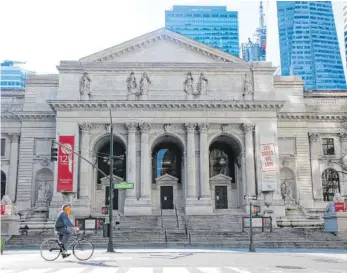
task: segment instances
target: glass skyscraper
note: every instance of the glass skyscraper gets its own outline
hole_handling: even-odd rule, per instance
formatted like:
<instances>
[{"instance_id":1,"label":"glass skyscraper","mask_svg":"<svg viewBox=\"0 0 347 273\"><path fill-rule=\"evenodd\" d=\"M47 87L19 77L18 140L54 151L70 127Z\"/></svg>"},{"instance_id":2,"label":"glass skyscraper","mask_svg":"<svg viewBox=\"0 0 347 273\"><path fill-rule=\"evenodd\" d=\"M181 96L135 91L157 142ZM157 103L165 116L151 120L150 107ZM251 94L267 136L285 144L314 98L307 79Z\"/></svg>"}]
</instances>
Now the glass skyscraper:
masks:
<instances>
[{"instance_id":1,"label":"glass skyscraper","mask_svg":"<svg viewBox=\"0 0 347 273\"><path fill-rule=\"evenodd\" d=\"M226 6L173 6L173 10L165 11L165 27L170 30L210 46L221 50L235 56L239 56L239 44L238 21L238 12L234 11L227 11Z\"/></svg>"},{"instance_id":2,"label":"glass skyscraper","mask_svg":"<svg viewBox=\"0 0 347 273\"><path fill-rule=\"evenodd\" d=\"M1 63L1 72L0 70L1 77L0 86L0 90L24 90L25 88L25 81L28 74L33 74L33 72L29 72L24 70L19 66L16 66L16 64L23 64L22 62L8 61L7 60Z\"/></svg>"},{"instance_id":3,"label":"glass skyscraper","mask_svg":"<svg viewBox=\"0 0 347 273\"><path fill-rule=\"evenodd\" d=\"M345 50L346 56L345 54L346 61L345 59L346 63L346 67L347 65L347 2L344 6L343 10L344 18L344 36L345 46Z\"/></svg>"},{"instance_id":4,"label":"glass skyscraper","mask_svg":"<svg viewBox=\"0 0 347 273\"><path fill-rule=\"evenodd\" d=\"M280 46L281 67L282 75L286 76L291 75L301 76L305 84L304 90L346 90L346 84L339 46L331 1L277 1L278 22Z\"/></svg>"}]
</instances>

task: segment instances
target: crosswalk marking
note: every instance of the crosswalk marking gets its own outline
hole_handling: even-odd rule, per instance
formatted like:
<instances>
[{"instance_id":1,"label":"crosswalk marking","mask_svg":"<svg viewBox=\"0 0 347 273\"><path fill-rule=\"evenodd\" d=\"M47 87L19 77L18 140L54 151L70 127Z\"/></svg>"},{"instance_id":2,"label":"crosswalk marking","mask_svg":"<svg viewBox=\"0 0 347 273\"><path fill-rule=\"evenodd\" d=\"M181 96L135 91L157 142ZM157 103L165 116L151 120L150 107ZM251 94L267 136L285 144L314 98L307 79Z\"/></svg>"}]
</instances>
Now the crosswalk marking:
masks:
<instances>
[{"instance_id":1,"label":"crosswalk marking","mask_svg":"<svg viewBox=\"0 0 347 273\"><path fill-rule=\"evenodd\" d=\"M44 273L53 269L49 268L46 268L44 269L31 269L23 271L20 272L22 273ZM2 270L1 273L3 272Z\"/></svg>"},{"instance_id":2,"label":"crosswalk marking","mask_svg":"<svg viewBox=\"0 0 347 273\"><path fill-rule=\"evenodd\" d=\"M197 269L203 273L222 273L222 270L220 268L214 267L198 267Z\"/></svg>"},{"instance_id":3,"label":"crosswalk marking","mask_svg":"<svg viewBox=\"0 0 347 273\"><path fill-rule=\"evenodd\" d=\"M188 269L184 267L164 267L163 269L163 273L190 273Z\"/></svg>"},{"instance_id":4,"label":"crosswalk marking","mask_svg":"<svg viewBox=\"0 0 347 273\"><path fill-rule=\"evenodd\" d=\"M126 272L129 273L153 273L153 268L143 267L138 267L136 268L131 268Z\"/></svg>"},{"instance_id":5,"label":"crosswalk marking","mask_svg":"<svg viewBox=\"0 0 347 273\"><path fill-rule=\"evenodd\" d=\"M84 267L82 268L77 267L73 268L64 268L54 272L55 273L82 273L84 271L88 269L89 268ZM36 273L36 271L34 272Z\"/></svg>"},{"instance_id":6,"label":"crosswalk marking","mask_svg":"<svg viewBox=\"0 0 347 273\"><path fill-rule=\"evenodd\" d=\"M225 267L235 272L240 273L251 273L251 272L244 270L239 269L234 267Z\"/></svg>"},{"instance_id":7,"label":"crosswalk marking","mask_svg":"<svg viewBox=\"0 0 347 273\"><path fill-rule=\"evenodd\" d=\"M93 270L88 272L89 273L101 273L99 272L106 273L116 273L119 269L120 268L110 267L102 267L102 269L98 268L94 269Z\"/></svg>"}]
</instances>

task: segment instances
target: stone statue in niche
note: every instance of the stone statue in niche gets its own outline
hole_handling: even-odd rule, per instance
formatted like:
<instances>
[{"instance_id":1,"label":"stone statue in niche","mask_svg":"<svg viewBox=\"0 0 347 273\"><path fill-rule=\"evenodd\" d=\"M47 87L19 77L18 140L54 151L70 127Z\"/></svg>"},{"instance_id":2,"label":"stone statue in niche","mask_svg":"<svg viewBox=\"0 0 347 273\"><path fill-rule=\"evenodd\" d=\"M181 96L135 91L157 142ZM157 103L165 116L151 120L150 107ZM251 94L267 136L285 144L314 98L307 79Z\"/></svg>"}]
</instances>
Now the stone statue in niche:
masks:
<instances>
[{"instance_id":1,"label":"stone statue in niche","mask_svg":"<svg viewBox=\"0 0 347 273\"><path fill-rule=\"evenodd\" d=\"M292 193L291 184L289 181L284 180L281 184L281 195L283 200L286 201L294 201Z\"/></svg>"},{"instance_id":2,"label":"stone statue in niche","mask_svg":"<svg viewBox=\"0 0 347 273\"><path fill-rule=\"evenodd\" d=\"M139 93L136 94L137 96L146 95L149 93L150 89L151 82L147 73L145 72L144 71L140 80L140 89Z\"/></svg>"},{"instance_id":3,"label":"stone statue in niche","mask_svg":"<svg viewBox=\"0 0 347 273\"><path fill-rule=\"evenodd\" d=\"M87 95L89 96L91 93L91 79L88 74L88 73L85 72L82 76L80 82L80 93L82 96Z\"/></svg>"},{"instance_id":4,"label":"stone statue in niche","mask_svg":"<svg viewBox=\"0 0 347 273\"><path fill-rule=\"evenodd\" d=\"M192 73L190 72L188 72L186 78L184 82L184 91L188 94L194 94L194 88L193 83L194 85L194 80L192 76Z\"/></svg>"},{"instance_id":5,"label":"stone statue in niche","mask_svg":"<svg viewBox=\"0 0 347 273\"><path fill-rule=\"evenodd\" d=\"M205 94L207 93L208 85L208 80L204 74L205 73L201 73L197 84L197 95Z\"/></svg>"},{"instance_id":6,"label":"stone statue in niche","mask_svg":"<svg viewBox=\"0 0 347 273\"><path fill-rule=\"evenodd\" d=\"M53 192L52 191L52 187L49 182L45 182L42 178L41 176L40 178L41 182L39 188L38 187L37 197L37 201L40 202L46 202L51 200Z\"/></svg>"},{"instance_id":7,"label":"stone statue in niche","mask_svg":"<svg viewBox=\"0 0 347 273\"><path fill-rule=\"evenodd\" d=\"M243 96L252 95L254 93L253 88L253 84L252 75L248 74L245 74L244 81L244 87Z\"/></svg>"},{"instance_id":8,"label":"stone statue in niche","mask_svg":"<svg viewBox=\"0 0 347 273\"><path fill-rule=\"evenodd\" d=\"M129 76L128 76L126 81L127 85L128 93L133 94L131 93L136 93L137 85L135 74L134 72L131 72ZM135 90L135 92L132 91Z\"/></svg>"}]
</instances>

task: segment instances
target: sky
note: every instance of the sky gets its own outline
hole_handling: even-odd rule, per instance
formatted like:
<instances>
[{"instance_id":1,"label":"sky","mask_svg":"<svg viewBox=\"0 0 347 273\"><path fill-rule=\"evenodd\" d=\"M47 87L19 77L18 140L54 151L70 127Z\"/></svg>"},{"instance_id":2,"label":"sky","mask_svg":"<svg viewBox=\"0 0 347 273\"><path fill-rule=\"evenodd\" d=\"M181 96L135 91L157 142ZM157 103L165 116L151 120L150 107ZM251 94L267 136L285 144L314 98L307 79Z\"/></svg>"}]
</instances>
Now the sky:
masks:
<instances>
[{"instance_id":1,"label":"sky","mask_svg":"<svg viewBox=\"0 0 347 273\"><path fill-rule=\"evenodd\" d=\"M9 1L0 0L0 60L12 60L26 62L24 68L40 74L50 74L57 73L56 67L61 60L76 60L165 26L165 10L172 9L172 5L220 5L227 6L228 10L234 10L239 12L239 32L240 42L247 42L248 36L252 38L259 21L259 1L231 0L130 0L123 1L119 0L15 0ZM268 29L267 46L267 61L271 61L275 67L280 65L277 19L276 2L273 0L264 2L265 21ZM342 58L345 59L343 36L343 1L333 1L333 5Z\"/></svg>"}]
</instances>

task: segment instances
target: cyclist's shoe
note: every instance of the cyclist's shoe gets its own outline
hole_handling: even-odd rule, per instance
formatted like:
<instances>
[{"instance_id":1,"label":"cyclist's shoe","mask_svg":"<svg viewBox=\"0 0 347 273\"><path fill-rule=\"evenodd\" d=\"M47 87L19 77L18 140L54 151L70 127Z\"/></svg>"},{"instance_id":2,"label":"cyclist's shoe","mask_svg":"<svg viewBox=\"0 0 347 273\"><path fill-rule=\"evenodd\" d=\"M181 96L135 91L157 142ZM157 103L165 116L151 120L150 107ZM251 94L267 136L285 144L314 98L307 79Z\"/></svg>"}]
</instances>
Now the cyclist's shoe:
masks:
<instances>
[{"instance_id":1,"label":"cyclist's shoe","mask_svg":"<svg viewBox=\"0 0 347 273\"><path fill-rule=\"evenodd\" d=\"M66 250L65 249L62 253L62 257L65 258L69 257L71 255L69 252L68 254Z\"/></svg>"}]
</instances>

